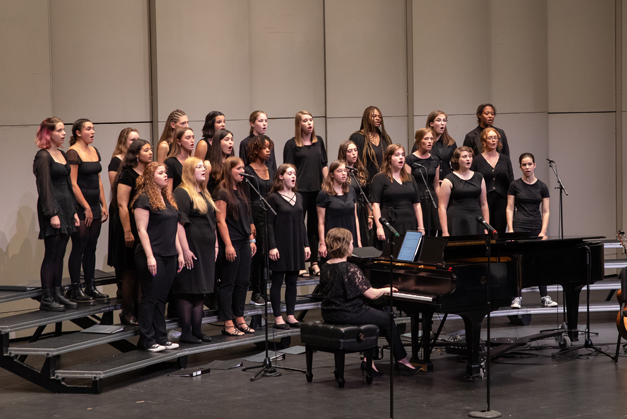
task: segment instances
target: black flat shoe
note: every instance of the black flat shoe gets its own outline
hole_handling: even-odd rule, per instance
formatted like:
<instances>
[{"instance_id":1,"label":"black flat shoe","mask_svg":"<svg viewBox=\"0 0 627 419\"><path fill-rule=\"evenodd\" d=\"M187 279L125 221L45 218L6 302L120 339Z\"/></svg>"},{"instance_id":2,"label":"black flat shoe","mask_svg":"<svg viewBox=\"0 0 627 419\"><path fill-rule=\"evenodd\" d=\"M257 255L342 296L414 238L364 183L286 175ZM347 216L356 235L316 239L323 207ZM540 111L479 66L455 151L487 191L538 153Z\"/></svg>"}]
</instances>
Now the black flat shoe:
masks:
<instances>
[{"instance_id":1,"label":"black flat shoe","mask_svg":"<svg viewBox=\"0 0 627 419\"><path fill-rule=\"evenodd\" d=\"M286 323L281 324L275 323L273 327L273 328L278 329L285 330L289 330L290 328L290 326Z\"/></svg>"},{"instance_id":2,"label":"black flat shoe","mask_svg":"<svg viewBox=\"0 0 627 419\"><path fill-rule=\"evenodd\" d=\"M362 361L361 365L362 375L362 376L366 374L367 372L367 366L365 361ZM372 372L373 377L379 377L384 375L384 373L373 369Z\"/></svg>"},{"instance_id":3,"label":"black flat shoe","mask_svg":"<svg viewBox=\"0 0 627 419\"><path fill-rule=\"evenodd\" d=\"M212 338L210 336L203 334L199 334L201 335L194 335L195 338L199 339L203 342L212 342Z\"/></svg>"},{"instance_id":4,"label":"black flat shoe","mask_svg":"<svg viewBox=\"0 0 627 419\"><path fill-rule=\"evenodd\" d=\"M179 337L179 342L181 343L200 344L203 342L202 340L197 338L193 336L187 336L185 337L181 335L180 339Z\"/></svg>"},{"instance_id":5,"label":"black flat shoe","mask_svg":"<svg viewBox=\"0 0 627 419\"><path fill-rule=\"evenodd\" d=\"M419 370L416 368L411 368L404 364L399 362L396 362L395 367L398 372L405 372L409 374L410 375L416 374Z\"/></svg>"},{"instance_id":6,"label":"black flat shoe","mask_svg":"<svg viewBox=\"0 0 627 419\"><path fill-rule=\"evenodd\" d=\"M300 322L287 322L286 325L287 323L290 327L291 328L300 328Z\"/></svg>"}]
</instances>

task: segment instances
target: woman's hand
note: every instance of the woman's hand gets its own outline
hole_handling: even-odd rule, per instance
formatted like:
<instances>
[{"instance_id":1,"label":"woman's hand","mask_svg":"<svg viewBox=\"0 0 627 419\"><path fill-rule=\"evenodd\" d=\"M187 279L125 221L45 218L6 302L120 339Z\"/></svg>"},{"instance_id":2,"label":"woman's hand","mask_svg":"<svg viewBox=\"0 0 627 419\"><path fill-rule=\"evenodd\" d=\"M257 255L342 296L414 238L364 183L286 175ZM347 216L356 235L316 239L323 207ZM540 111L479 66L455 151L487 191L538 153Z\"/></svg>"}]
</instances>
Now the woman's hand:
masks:
<instances>
[{"instance_id":1,"label":"woman's hand","mask_svg":"<svg viewBox=\"0 0 627 419\"><path fill-rule=\"evenodd\" d=\"M90 207L89 207L84 210L85 220L85 224L88 228L90 226L93 220L93 213Z\"/></svg>"},{"instance_id":2,"label":"woman's hand","mask_svg":"<svg viewBox=\"0 0 627 419\"><path fill-rule=\"evenodd\" d=\"M192 260L197 260L196 256L190 251L192 250L186 249L188 250L183 250L183 254L184 264L187 269L192 269L194 265Z\"/></svg>"},{"instance_id":3,"label":"woman's hand","mask_svg":"<svg viewBox=\"0 0 627 419\"><path fill-rule=\"evenodd\" d=\"M251 253L251 257L255 255L257 250L256 244L252 242L250 243Z\"/></svg>"},{"instance_id":4,"label":"woman's hand","mask_svg":"<svg viewBox=\"0 0 627 419\"><path fill-rule=\"evenodd\" d=\"M225 256L227 260L227 261L232 262L235 260L237 255L235 250L233 246L231 245L229 246L227 246L225 250Z\"/></svg>"},{"instance_id":5,"label":"woman's hand","mask_svg":"<svg viewBox=\"0 0 627 419\"><path fill-rule=\"evenodd\" d=\"M75 212L74 217L74 223L75 227L79 227L80 225L80 220L77 214Z\"/></svg>"},{"instance_id":6,"label":"woman's hand","mask_svg":"<svg viewBox=\"0 0 627 419\"><path fill-rule=\"evenodd\" d=\"M213 261L217 261L219 251L219 247L217 245L215 248L215 260Z\"/></svg>"},{"instance_id":7,"label":"woman's hand","mask_svg":"<svg viewBox=\"0 0 627 419\"><path fill-rule=\"evenodd\" d=\"M387 287L382 289L383 291L383 295L389 295L391 294L391 290L395 291L393 292L398 292L398 289L395 287Z\"/></svg>"},{"instance_id":8,"label":"woman's hand","mask_svg":"<svg viewBox=\"0 0 627 419\"><path fill-rule=\"evenodd\" d=\"M125 231L124 235L126 247L128 248L132 248L134 245L135 240L133 235L131 231Z\"/></svg>"},{"instance_id":9,"label":"woman's hand","mask_svg":"<svg viewBox=\"0 0 627 419\"><path fill-rule=\"evenodd\" d=\"M327 256L327 249L325 244L323 243L324 244L320 244L318 249L319 255L326 258Z\"/></svg>"},{"instance_id":10,"label":"woman's hand","mask_svg":"<svg viewBox=\"0 0 627 419\"><path fill-rule=\"evenodd\" d=\"M367 224L368 228L368 230L372 230L374 223L373 218L368 218Z\"/></svg>"},{"instance_id":11,"label":"woman's hand","mask_svg":"<svg viewBox=\"0 0 627 419\"><path fill-rule=\"evenodd\" d=\"M54 215L56 216L51 217L50 222L51 226L55 229L59 229L60 227L60 219L58 215Z\"/></svg>"},{"instance_id":12,"label":"woman's hand","mask_svg":"<svg viewBox=\"0 0 627 419\"><path fill-rule=\"evenodd\" d=\"M376 229L377 237L380 241L385 241L386 239L385 232L383 228L384 227L381 227Z\"/></svg>"},{"instance_id":13,"label":"woman's hand","mask_svg":"<svg viewBox=\"0 0 627 419\"><path fill-rule=\"evenodd\" d=\"M308 260L311 256L311 251L310 247L305 247L305 260Z\"/></svg>"},{"instance_id":14,"label":"woman's hand","mask_svg":"<svg viewBox=\"0 0 627 419\"><path fill-rule=\"evenodd\" d=\"M156 276L157 272L157 267L156 260L155 258L151 256L152 257L147 257L147 263L149 272L151 273L153 277Z\"/></svg>"},{"instance_id":15,"label":"woman's hand","mask_svg":"<svg viewBox=\"0 0 627 419\"><path fill-rule=\"evenodd\" d=\"M101 209L101 223L104 223L108 218L108 212L106 207L104 205Z\"/></svg>"},{"instance_id":16,"label":"woman's hand","mask_svg":"<svg viewBox=\"0 0 627 419\"><path fill-rule=\"evenodd\" d=\"M276 249L271 249L269 252L269 256L272 261L277 261L280 257L280 255L278 249L274 248Z\"/></svg>"},{"instance_id":17,"label":"woman's hand","mask_svg":"<svg viewBox=\"0 0 627 419\"><path fill-rule=\"evenodd\" d=\"M178 254L178 268L177 272L180 272L183 268L186 265L184 256L182 252Z\"/></svg>"}]
</instances>

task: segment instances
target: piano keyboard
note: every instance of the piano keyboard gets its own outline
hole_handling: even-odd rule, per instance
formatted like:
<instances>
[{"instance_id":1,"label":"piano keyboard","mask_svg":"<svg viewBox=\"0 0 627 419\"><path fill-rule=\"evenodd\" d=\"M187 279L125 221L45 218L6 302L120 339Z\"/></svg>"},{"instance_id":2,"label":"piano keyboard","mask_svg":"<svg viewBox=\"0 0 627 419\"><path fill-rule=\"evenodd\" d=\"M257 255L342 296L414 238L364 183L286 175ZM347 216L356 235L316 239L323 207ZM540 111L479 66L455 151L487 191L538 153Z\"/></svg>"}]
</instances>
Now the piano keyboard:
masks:
<instances>
[{"instance_id":1,"label":"piano keyboard","mask_svg":"<svg viewBox=\"0 0 627 419\"><path fill-rule=\"evenodd\" d=\"M429 302L433 301L433 298L429 296L409 293L398 291L399 292L394 292L394 298L403 299L401 300L420 301L424 301Z\"/></svg>"}]
</instances>

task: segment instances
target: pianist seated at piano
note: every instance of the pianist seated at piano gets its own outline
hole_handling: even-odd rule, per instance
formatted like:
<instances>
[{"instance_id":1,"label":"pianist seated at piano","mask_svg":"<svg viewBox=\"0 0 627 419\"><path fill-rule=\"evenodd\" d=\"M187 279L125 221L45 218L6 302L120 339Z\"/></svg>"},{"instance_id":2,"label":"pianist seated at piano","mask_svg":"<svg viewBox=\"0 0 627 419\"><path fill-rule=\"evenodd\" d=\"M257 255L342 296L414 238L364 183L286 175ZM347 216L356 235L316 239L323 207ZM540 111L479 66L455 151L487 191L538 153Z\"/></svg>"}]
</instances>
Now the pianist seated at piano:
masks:
<instances>
[{"instance_id":1,"label":"pianist seated at piano","mask_svg":"<svg viewBox=\"0 0 627 419\"><path fill-rule=\"evenodd\" d=\"M373 324L379 327L380 332L393 347L396 369L412 374L418 371L410 364L396 327L391 329L389 314L371 307L367 304L366 299L375 300L385 295L389 295L391 291L390 287L375 289L357 266L346 261L353 251L353 236L349 230L342 228L334 228L329 230L325 238L326 246L329 259L321 268L320 290L324 297L321 306L322 317L326 323L358 325ZM372 362L373 371L378 372L372 360L365 359L361 366L362 370L366 369L366 362Z\"/></svg>"},{"instance_id":2,"label":"pianist seated at piano","mask_svg":"<svg viewBox=\"0 0 627 419\"><path fill-rule=\"evenodd\" d=\"M506 213L507 224L509 232L530 232L533 236L546 237L550 213L549 206L549 190L546 184L535 177L536 164L534 155L530 153L522 153L518 159L523 176L510 184L508 192L508 199ZM554 307L558 305L548 294L546 285L538 285L541 297L541 306L546 307ZM518 295L512 300L511 308L521 308L522 298L519 288ZM540 212L540 205L543 211Z\"/></svg>"},{"instance_id":3,"label":"pianist seated at piano","mask_svg":"<svg viewBox=\"0 0 627 419\"><path fill-rule=\"evenodd\" d=\"M453 171L446 176L440 186L438 197L439 204L438 211L443 236L487 234L482 225L477 221L477 217L482 217L486 222L490 223L485 181L480 173L470 170L473 160L473 152L470 147L462 146L455 150L450 161Z\"/></svg>"}]
</instances>

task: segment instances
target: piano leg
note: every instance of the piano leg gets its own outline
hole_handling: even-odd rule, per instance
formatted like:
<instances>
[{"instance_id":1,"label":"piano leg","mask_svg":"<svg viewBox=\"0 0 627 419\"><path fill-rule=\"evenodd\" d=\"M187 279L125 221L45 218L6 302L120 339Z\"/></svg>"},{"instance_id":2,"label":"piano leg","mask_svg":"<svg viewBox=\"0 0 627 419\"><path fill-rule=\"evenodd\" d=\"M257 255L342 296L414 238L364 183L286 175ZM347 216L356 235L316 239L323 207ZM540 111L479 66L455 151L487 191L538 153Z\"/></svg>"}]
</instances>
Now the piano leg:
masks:
<instances>
[{"instance_id":1,"label":"piano leg","mask_svg":"<svg viewBox=\"0 0 627 419\"><path fill-rule=\"evenodd\" d=\"M418 341L419 337L419 322L418 320L419 312L413 311L411 315L411 328L412 350L412 356L410 362L419 368L420 371L425 372L433 372L434 370L433 364L430 359L430 354L431 350L430 345L430 339L432 328L432 324L433 312L422 312L422 334L421 345ZM420 359L419 352L422 346L423 356Z\"/></svg>"},{"instance_id":2,"label":"piano leg","mask_svg":"<svg viewBox=\"0 0 627 419\"><path fill-rule=\"evenodd\" d=\"M580 294L582 287L578 285L572 286L565 285L564 287L566 311L566 319L568 327L568 336L572 342L578 341L579 332L578 331L578 318Z\"/></svg>"},{"instance_id":3,"label":"piano leg","mask_svg":"<svg viewBox=\"0 0 627 419\"><path fill-rule=\"evenodd\" d=\"M467 356L467 363L466 367L467 371L467 376L471 378L477 378L481 376L481 363L479 358L480 348L481 325L486 313L481 311L477 312L460 313L460 314L464 321L466 334Z\"/></svg>"}]
</instances>

